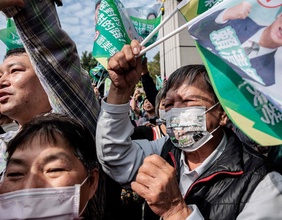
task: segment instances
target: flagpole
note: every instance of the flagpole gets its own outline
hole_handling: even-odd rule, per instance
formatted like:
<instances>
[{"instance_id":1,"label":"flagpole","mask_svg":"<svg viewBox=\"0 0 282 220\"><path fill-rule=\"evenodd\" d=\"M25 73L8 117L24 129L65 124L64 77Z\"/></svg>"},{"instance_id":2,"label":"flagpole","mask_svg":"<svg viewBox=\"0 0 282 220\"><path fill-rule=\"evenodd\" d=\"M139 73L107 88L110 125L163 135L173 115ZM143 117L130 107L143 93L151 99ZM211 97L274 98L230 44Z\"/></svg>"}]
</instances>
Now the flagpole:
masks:
<instances>
[{"instance_id":1,"label":"flagpole","mask_svg":"<svg viewBox=\"0 0 282 220\"><path fill-rule=\"evenodd\" d=\"M172 13L167 17L152 31L140 44L142 46L144 46L155 34L156 33L158 32L161 27L163 27L163 26L178 10L178 8L174 9Z\"/></svg>"},{"instance_id":2,"label":"flagpole","mask_svg":"<svg viewBox=\"0 0 282 220\"><path fill-rule=\"evenodd\" d=\"M140 53L135 57L139 57L143 55L148 51L155 47L169 38L183 30L192 24L192 21L194 24L193 18L192 20L186 23L180 27L169 34L158 40L152 44L140 51Z\"/></svg>"},{"instance_id":3,"label":"flagpole","mask_svg":"<svg viewBox=\"0 0 282 220\"><path fill-rule=\"evenodd\" d=\"M188 0L180 2L177 6L171 13L172 14L168 14L170 15L164 19L152 32L139 44L142 46L144 46L155 34L162 26L163 28L163 26L170 18L174 16L174 14L184 6L190 2L190 0Z\"/></svg>"}]
</instances>

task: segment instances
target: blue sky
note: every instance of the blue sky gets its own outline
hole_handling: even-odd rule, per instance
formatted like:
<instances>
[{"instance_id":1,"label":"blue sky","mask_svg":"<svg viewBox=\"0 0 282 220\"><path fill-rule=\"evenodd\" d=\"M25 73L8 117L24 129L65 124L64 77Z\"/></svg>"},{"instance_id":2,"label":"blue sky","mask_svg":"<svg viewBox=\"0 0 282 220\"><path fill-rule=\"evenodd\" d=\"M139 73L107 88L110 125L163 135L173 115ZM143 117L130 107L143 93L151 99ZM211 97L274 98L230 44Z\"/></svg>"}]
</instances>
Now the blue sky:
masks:
<instances>
[{"instance_id":1,"label":"blue sky","mask_svg":"<svg viewBox=\"0 0 282 220\"><path fill-rule=\"evenodd\" d=\"M63 28L71 37L75 42L77 46L80 57L83 51L87 51L92 52L93 43L94 31L93 25L94 5L95 0L63 0L64 7L58 7L58 12L61 22ZM142 1L130 0L121 0L125 7L135 7L144 5L148 5L152 4L155 0L144 0L140 3ZM0 40L0 60L2 60L6 50L4 44ZM150 61L158 51L158 46L147 53L148 58ZM0 30L6 27L5 17L1 13L0 18Z\"/></svg>"}]
</instances>

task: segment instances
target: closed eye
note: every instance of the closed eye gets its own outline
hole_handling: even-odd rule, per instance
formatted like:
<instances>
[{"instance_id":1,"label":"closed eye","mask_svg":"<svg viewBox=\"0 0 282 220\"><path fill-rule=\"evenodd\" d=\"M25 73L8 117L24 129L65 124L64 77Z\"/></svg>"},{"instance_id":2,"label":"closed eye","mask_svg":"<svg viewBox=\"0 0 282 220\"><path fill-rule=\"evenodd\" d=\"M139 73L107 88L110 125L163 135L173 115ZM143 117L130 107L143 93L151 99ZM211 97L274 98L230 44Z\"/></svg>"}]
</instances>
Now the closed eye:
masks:
<instances>
[{"instance_id":1,"label":"closed eye","mask_svg":"<svg viewBox=\"0 0 282 220\"><path fill-rule=\"evenodd\" d=\"M48 172L61 172L66 170L63 168L51 168L46 171Z\"/></svg>"},{"instance_id":2,"label":"closed eye","mask_svg":"<svg viewBox=\"0 0 282 220\"><path fill-rule=\"evenodd\" d=\"M46 175L51 178L56 178L61 177L65 172L69 172L64 168L50 168L46 171Z\"/></svg>"},{"instance_id":3,"label":"closed eye","mask_svg":"<svg viewBox=\"0 0 282 220\"><path fill-rule=\"evenodd\" d=\"M14 73L16 73L24 70L17 68L15 68L11 70L12 75Z\"/></svg>"},{"instance_id":4,"label":"closed eye","mask_svg":"<svg viewBox=\"0 0 282 220\"><path fill-rule=\"evenodd\" d=\"M24 177L24 173L18 172L10 172L6 174L7 178L11 181L16 181Z\"/></svg>"}]
</instances>

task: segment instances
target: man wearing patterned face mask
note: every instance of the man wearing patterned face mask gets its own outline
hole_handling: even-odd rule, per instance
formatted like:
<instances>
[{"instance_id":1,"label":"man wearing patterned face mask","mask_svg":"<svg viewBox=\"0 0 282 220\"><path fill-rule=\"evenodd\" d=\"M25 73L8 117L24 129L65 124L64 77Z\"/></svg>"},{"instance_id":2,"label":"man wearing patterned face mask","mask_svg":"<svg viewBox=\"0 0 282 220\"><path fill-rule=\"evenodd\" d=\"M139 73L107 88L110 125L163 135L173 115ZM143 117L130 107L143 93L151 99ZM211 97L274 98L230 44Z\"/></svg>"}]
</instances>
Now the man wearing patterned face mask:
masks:
<instances>
[{"instance_id":1,"label":"man wearing patterned face mask","mask_svg":"<svg viewBox=\"0 0 282 220\"><path fill-rule=\"evenodd\" d=\"M37 117L24 125L19 133L9 143L7 149L8 158L7 161L7 167L0 185L0 220L21 219L40 219L61 220L78 219L82 218L87 219L102 219L101 207L103 206L103 199L97 197L103 195L101 187L98 195L96 192L103 178L99 178L99 168L95 150L95 143L91 134L87 128L75 120L68 117L52 113L52 114Z\"/></svg>"},{"instance_id":2,"label":"man wearing patterned face mask","mask_svg":"<svg viewBox=\"0 0 282 220\"><path fill-rule=\"evenodd\" d=\"M186 152L192 152L198 149L212 138L212 134L219 128L219 126L210 132L207 131L206 122L206 113L210 111L220 103L218 102L207 110L206 111L204 106L198 106L183 108L171 108L166 115L167 121L166 125L167 129L167 132L170 137L172 143L177 147Z\"/></svg>"},{"instance_id":3,"label":"man wearing patterned face mask","mask_svg":"<svg viewBox=\"0 0 282 220\"><path fill-rule=\"evenodd\" d=\"M181 111L186 108L190 108L189 112L183 111L187 117L191 114L191 120L176 121L176 125L183 125L184 130L199 126L194 131L199 130L199 136L209 137L199 144L200 139L193 137L193 144L175 147L168 135L155 141L139 140L131 140L130 135L133 129L128 118L129 100L135 85L139 80L142 69L142 58L136 57L142 48L138 42L132 41L131 45L127 45L109 60L108 69L112 82L108 97L102 101L96 136L96 142L98 158L107 174L124 186L130 187L145 199L150 208L157 215L149 215L150 212L145 212L145 219L157 219L161 217L166 220L174 219L250 219L282 219L281 203L282 199L282 176L277 172L272 163L267 162L265 158L255 151L242 144L232 131L225 127L227 117L217 99L212 87L206 70L203 65L190 65L179 68L169 77L165 89L165 106L166 112ZM199 145L190 151L188 148ZM182 128L175 126L168 126L169 130L171 127ZM264 207L267 203L267 209L258 207ZM199 112L195 111L199 108Z\"/></svg>"}]
</instances>

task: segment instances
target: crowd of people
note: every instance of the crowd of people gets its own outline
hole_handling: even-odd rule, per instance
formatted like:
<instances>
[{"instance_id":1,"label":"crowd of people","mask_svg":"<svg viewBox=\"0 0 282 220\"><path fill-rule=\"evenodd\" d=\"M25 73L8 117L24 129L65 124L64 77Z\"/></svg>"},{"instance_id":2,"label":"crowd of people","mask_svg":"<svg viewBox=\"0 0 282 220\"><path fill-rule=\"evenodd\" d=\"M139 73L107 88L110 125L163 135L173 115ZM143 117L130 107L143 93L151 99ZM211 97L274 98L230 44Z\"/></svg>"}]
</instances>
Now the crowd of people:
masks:
<instances>
[{"instance_id":1,"label":"crowd of people","mask_svg":"<svg viewBox=\"0 0 282 220\"><path fill-rule=\"evenodd\" d=\"M183 66L173 72L169 77L163 88L158 91L147 68L147 60L138 56L142 48L136 40L125 46L108 60L108 71L111 82L109 93L102 100L98 100L99 95L94 90L89 76L81 66L75 44L60 25L55 4L62 6L61 0L0 0L0 9L9 17L13 17L24 47L8 51L0 68L0 100L1 124L12 124L14 129L3 127L0 136L0 219L94 219L109 220L126 219L163 220L206 219L282 219L282 177L278 152L271 148L271 157L265 152L258 150L257 144L240 131L228 118L217 98L204 65L198 64ZM136 86L141 79L143 90Z\"/></svg>"}]
</instances>

